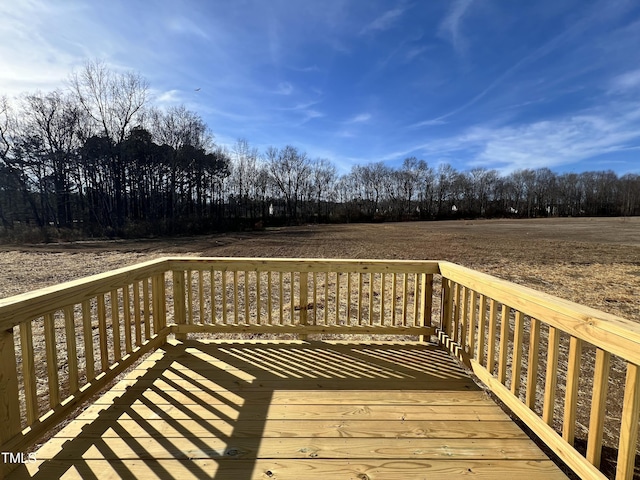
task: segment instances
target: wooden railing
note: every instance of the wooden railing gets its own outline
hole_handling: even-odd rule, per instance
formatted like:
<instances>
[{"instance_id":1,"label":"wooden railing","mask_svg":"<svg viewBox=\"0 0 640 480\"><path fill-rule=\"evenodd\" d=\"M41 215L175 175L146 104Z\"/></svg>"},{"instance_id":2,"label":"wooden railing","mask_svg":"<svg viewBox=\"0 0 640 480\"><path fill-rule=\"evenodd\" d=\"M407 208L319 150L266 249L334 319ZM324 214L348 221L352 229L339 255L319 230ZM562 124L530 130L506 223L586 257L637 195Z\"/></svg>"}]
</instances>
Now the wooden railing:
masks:
<instances>
[{"instance_id":1,"label":"wooden railing","mask_svg":"<svg viewBox=\"0 0 640 480\"><path fill-rule=\"evenodd\" d=\"M118 270L16 296L0 301L0 447L3 452L24 452L45 433L65 418L79 404L101 390L120 373L142 355L161 345L169 331L165 324L165 306L164 259Z\"/></svg>"},{"instance_id":2,"label":"wooden railing","mask_svg":"<svg viewBox=\"0 0 640 480\"><path fill-rule=\"evenodd\" d=\"M263 333L305 336L313 334L357 334L412 335L439 340L466 364L536 434L579 475L585 478L605 478L598 468L606 423L617 417L618 466L617 478L632 478L640 409L640 325L446 262L419 261L193 258L163 258L0 301L0 426L0 451L23 452L81 403L95 394L144 354L162 345L170 333L180 340L188 336L227 333ZM607 411L608 385L622 363L626 370L623 407L618 413ZM589 425L585 447L576 446L576 426ZM578 398L588 390L588 398Z\"/></svg>"},{"instance_id":3,"label":"wooden railing","mask_svg":"<svg viewBox=\"0 0 640 480\"><path fill-rule=\"evenodd\" d=\"M507 282L448 262L439 262L442 279L442 312L438 336L516 415L570 467L583 478L606 478L599 470L605 420L613 422L612 428L619 433L616 479L633 479L640 408L640 325L627 320ZM607 412L608 388L615 364L627 369L621 412ZM586 447L579 451L574 445L578 420L586 437Z\"/></svg>"},{"instance_id":4,"label":"wooden railing","mask_svg":"<svg viewBox=\"0 0 640 480\"><path fill-rule=\"evenodd\" d=\"M365 333L428 336L436 333L431 325L433 275L438 272L437 262L410 261L268 259L210 259L174 258L169 261L169 268L173 272L174 332L181 338L188 333L226 332L263 333L295 333L304 336L311 334Z\"/></svg>"}]
</instances>

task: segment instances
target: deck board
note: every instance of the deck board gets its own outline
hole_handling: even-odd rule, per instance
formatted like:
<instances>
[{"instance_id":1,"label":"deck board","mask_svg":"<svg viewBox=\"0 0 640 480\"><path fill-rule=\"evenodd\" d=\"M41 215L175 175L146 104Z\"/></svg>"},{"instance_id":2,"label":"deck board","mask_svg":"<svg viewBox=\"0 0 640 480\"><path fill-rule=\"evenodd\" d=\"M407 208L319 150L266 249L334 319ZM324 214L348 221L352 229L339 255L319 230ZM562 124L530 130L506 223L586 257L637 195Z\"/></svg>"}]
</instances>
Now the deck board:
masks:
<instances>
[{"instance_id":1,"label":"deck board","mask_svg":"<svg viewBox=\"0 0 640 480\"><path fill-rule=\"evenodd\" d=\"M418 342L386 343L218 341L202 342L168 342L36 452L37 462L19 467L9 479L28 478L213 478L217 479L348 478L368 479L462 477L489 478L521 476L528 478L567 478L470 378L448 354L436 346Z\"/></svg>"}]
</instances>

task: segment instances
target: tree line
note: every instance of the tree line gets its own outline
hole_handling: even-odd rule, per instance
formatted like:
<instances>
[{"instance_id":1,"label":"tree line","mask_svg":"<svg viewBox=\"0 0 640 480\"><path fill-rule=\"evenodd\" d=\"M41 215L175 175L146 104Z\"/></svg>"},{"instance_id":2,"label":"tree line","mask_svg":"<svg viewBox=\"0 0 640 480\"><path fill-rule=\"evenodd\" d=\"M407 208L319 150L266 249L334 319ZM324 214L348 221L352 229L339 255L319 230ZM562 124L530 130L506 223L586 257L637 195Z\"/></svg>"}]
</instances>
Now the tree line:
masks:
<instances>
[{"instance_id":1,"label":"tree line","mask_svg":"<svg viewBox=\"0 0 640 480\"><path fill-rule=\"evenodd\" d=\"M328 159L312 159L294 146L270 147L262 153L243 138L227 149L216 145L212 133L200 115L182 106L160 109L151 103L147 81L137 73L117 73L98 62L90 62L71 76L66 89L25 94L16 102L0 96L0 236L17 239L17 232L32 232L44 239L56 236L83 237L194 234L225 230L307 222L386 221L446 219L453 218L630 215L640 215L640 174L618 175L611 171L556 174L548 168L519 170L504 176L483 167L461 172L448 164L431 165L412 156L395 168L381 162L353 166L349 173L340 175Z\"/></svg>"}]
</instances>

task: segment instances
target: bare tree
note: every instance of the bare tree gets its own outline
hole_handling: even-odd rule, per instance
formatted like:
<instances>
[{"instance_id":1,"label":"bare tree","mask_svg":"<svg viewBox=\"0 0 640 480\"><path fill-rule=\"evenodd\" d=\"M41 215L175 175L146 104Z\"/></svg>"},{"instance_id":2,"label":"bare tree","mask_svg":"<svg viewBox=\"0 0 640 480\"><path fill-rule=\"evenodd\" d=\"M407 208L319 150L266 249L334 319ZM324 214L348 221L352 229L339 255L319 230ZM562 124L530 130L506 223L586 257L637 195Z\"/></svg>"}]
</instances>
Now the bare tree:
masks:
<instances>
[{"instance_id":1,"label":"bare tree","mask_svg":"<svg viewBox=\"0 0 640 480\"><path fill-rule=\"evenodd\" d=\"M268 169L272 179L277 187L284 197L289 218L293 220L297 219L301 195L307 187L311 166L306 153L300 152L293 146L288 145L279 150L273 147L269 147L266 154Z\"/></svg>"},{"instance_id":2,"label":"bare tree","mask_svg":"<svg viewBox=\"0 0 640 480\"><path fill-rule=\"evenodd\" d=\"M4 161L8 156L12 144L11 135L11 131L13 130L15 122L13 113L8 100L6 96L1 96L0 99L0 160Z\"/></svg>"},{"instance_id":3,"label":"bare tree","mask_svg":"<svg viewBox=\"0 0 640 480\"><path fill-rule=\"evenodd\" d=\"M40 151L38 156L44 175L51 179L56 225L61 226L70 226L73 219L72 213L71 194L76 185L71 184L71 173L74 168L76 159L76 152L81 144L79 136L80 130L79 126L82 115L78 104L69 95L57 90L46 94L39 93L26 96L23 102L23 121L27 134L34 139L33 145L37 145ZM49 190L45 186L45 194Z\"/></svg>"},{"instance_id":4,"label":"bare tree","mask_svg":"<svg viewBox=\"0 0 640 480\"><path fill-rule=\"evenodd\" d=\"M103 61L88 61L80 71L73 74L70 81L71 90L83 107L100 129L102 135L108 137L115 143L123 141L132 127L136 126L143 109L147 102L148 90L148 83L141 75L133 72L117 73L109 69Z\"/></svg>"},{"instance_id":5,"label":"bare tree","mask_svg":"<svg viewBox=\"0 0 640 480\"><path fill-rule=\"evenodd\" d=\"M92 61L86 63L81 71L73 74L70 80L71 90L85 111L95 124L100 136L110 140L115 147L124 141L132 128L142 121L142 113L147 101L148 85L145 79L138 74L133 72L117 73L109 69L104 62ZM125 197L124 186L126 182L126 169L120 157L118 150L114 148L109 163L115 207L115 219L114 226L119 227L123 225L125 218Z\"/></svg>"},{"instance_id":6,"label":"bare tree","mask_svg":"<svg viewBox=\"0 0 640 480\"><path fill-rule=\"evenodd\" d=\"M314 192L314 200L316 204L316 212L318 219L322 216L321 207L322 202L328 205L330 195L332 191L337 178L335 166L327 159L322 158L314 161L311 166L312 173L311 176L311 181ZM324 214L329 214L326 210Z\"/></svg>"}]
</instances>

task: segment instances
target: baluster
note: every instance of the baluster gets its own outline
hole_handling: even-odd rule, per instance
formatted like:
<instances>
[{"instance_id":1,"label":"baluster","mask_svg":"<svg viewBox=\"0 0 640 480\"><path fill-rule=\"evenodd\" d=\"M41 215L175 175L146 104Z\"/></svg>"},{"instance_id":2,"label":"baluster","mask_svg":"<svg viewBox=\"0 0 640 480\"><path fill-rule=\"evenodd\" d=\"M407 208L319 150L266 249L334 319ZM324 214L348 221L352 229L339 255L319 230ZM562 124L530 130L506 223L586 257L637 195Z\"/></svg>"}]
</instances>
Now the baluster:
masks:
<instances>
[{"instance_id":1,"label":"baluster","mask_svg":"<svg viewBox=\"0 0 640 480\"><path fill-rule=\"evenodd\" d=\"M372 271L369 274L369 295L368 318L368 324L373 327L374 321L374 291L375 275Z\"/></svg>"},{"instance_id":2,"label":"baluster","mask_svg":"<svg viewBox=\"0 0 640 480\"><path fill-rule=\"evenodd\" d=\"M69 374L69 385L70 393L73 394L79 389L78 366L78 362L75 332L75 323L73 306L69 306L64 308L65 326L65 332L67 351L67 363Z\"/></svg>"},{"instance_id":3,"label":"baluster","mask_svg":"<svg viewBox=\"0 0 640 480\"><path fill-rule=\"evenodd\" d=\"M283 272L279 272L279 314L280 316L279 321L279 325L284 325L284 283Z\"/></svg>"},{"instance_id":4,"label":"baluster","mask_svg":"<svg viewBox=\"0 0 640 480\"><path fill-rule=\"evenodd\" d=\"M28 426L32 425L38 417L39 410L37 400L37 389L34 360L33 339L33 335L31 321L25 321L19 325L22 354L22 365L24 381L25 395L25 402Z\"/></svg>"},{"instance_id":5,"label":"baluster","mask_svg":"<svg viewBox=\"0 0 640 480\"><path fill-rule=\"evenodd\" d=\"M553 418L555 403L555 393L557 382L557 374L559 350L559 333L556 328L549 326L548 343L547 370L546 372L545 389L543 411L543 421L551 426L553 423Z\"/></svg>"},{"instance_id":6,"label":"baluster","mask_svg":"<svg viewBox=\"0 0 640 480\"><path fill-rule=\"evenodd\" d=\"M393 272L392 277L391 306L391 322L392 326L396 326L396 307L397 285L397 274Z\"/></svg>"},{"instance_id":7,"label":"baluster","mask_svg":"<svg viewBox=\"0 0 640 480\"><path fill-rule=\"evenodd\" d=\"M486 319L486 296L480 295L479 313L478 330L478 334L477 349L476 358L479 363L482 363L484 359L485 341Z\"/></svg>"},{"instance_id":8,"label":"baluster","mask_svg":"<svg viewBox=\"0 0 640 480\"><path fill-rule=\"evenodd\" d=\"M255 295L256 301L256 322L258 325L261 324L261 272L256 270L256 297Z\"/></svg>"},{"instance_id":9,"label":"baluster","mask_svg":"<svg viewBox=\"0 0 640 480\"><path fill-rule=\"evenodd\" d=\"M329 295L329 272L325 272L324 287L324 303L323 301L324 309L324 325L328 325Z\"/></svg>"},{"instance_id":10,"label":"baluster","mask_svg":"<svg viewBox=\"0 0 640 480\"><path fill-rule=\"evenodd\" d=\"M608 386L608 380L610 364L610 353L598 348L596 351L596 356L594 374L592 399L589 426L587 449L586 456L587 460L597 467L600 466L602 446L604 421L606 413L606 401Z\"/></svg>"},{"instance_id":11,"label":"baluster","mask_svg":"<svg viewBox=\"0 0 640 480\"><path fill-rule=\"evenodd\" d=\"M475 343L476 329L478 310L477 308L478 294L475 290L471 290L470 307L471 310L470 315L470 319L468 331L468 347L467 352L471 358L473 357L475 348Z\"/></svg>"},{"instance_id":12,"label":"baluster","mask_svg":"<svg viewBox=\"0 0 640 480\"><path fill-rule=\"evenodd\" d=\"M272 272L268 271L270 272L267 272L267 284L268 298L267 300L268 304L267 309L268 307L268 324L271 325L273 324L272 313Z\"/></svg>"},{"instance_id":13,"label":"baluster","mask_svg":"<svg viewBox=\"0 0 640 480\"><path fill-rule=\"evenodd\" d=\"M636 448L638 429L638 420L640 413L640 366L627 362L627 369L621 423L616 475L616 480L629 479L633 479L636 453Z\"/></svg>"},{"instance_id":14,"label":"baluster","mask_svg":"<svg viewBox=\"0 0 640 480\"><path fill-rule=\"evenodd\" d=\"M500 348L499 353L498 376L498 381L504 385L506 381L507 357L507 353L509 333L510 332L509 319L511 308L503 304L502 306L501 319Z\"/></svg>"},{"instance_id":15,"label":"baluster","mask_svg":"<svg viewBox=\"0 0 640 480\"><path fill-rule=\"evenodd\" d=\"M210 267L210 322L213 326L218 323L217 319L216 304L217 304L216 299L215 274L214 267Z\"/></svg>"},{"instance_id":16,"label":"baluster","mask_svg":"<svg viewBox=\"0 0 640 480\"><path fill-rule=\"evenodd\" d=\"M408 297L408 273L404 273L403 276L402 311L402 326L407 326L407 319L408 311L407 313Z\"/></svg>"},{"instance_id":17,"label":"baluster","mask_svg":"<svg viewBox=\"0 0 640 480\"><path fill-rule=\"evenodd\" d=\"M119 306L118 301L118 294L116 289L110 292L111 313L112 319L113 340L114 344L114 355L115 361L119 361L122 357L121 351L120 336Z\"/></svg>"},{"instance_id":18,"label":"baluster","mask_svg":"<svg viewBox=\"0 0 640 480\"><path fill-rule=\"evenodd\" d=\"M563 438L571 445L573 445L575 433L576 414L577 406L577 401L579 382L580 366L582 347L582 341L578 338L571 336L570 341L567 376L564 410L563 433Z\"/></svg>"},{"instance_id":19,"label":"baluster","mask_svg":"<svg viewBox=\"0 0 640 480\"><path fill-rule=\"evenodd\" d=\"M44 314L44 328L45 344L47 368L47 373L49 392L49 399L50 407L53 408L60 403L59 381L58 374L58 361L55 331L54 317L52 313ZM12 329L11 331L11 342L13 342ZM4 357L3 360L11 360ZM13 361L15 366L15 355ZM3 339L7 336L4 334Z\"/></svg>"},{"instance_id":20,"label":"baluster","mask_svg":"<svg viewBox=\"0 0 640 480\"><path fill-rule=\"evenodd\" d=\"M385 317L386 316L385 309L386 287L386 273L382 272L380 282L381 283L380 292L380 325L383 326L386 324Z\"/></svg>"},{"instance_id":21,"label":"baluster","mask_svg":"<svg viewBox=\"0 0 640 480\"><path fill-rule=\"evenodd\" d=\"M413 291L414 296L413 307L413 326L415 327L420 326L419 317L419 303L420 299L419 288L419 274L414 274Z\"/></svg>"},{"instance_id":22,"label":"baluster","mask_svg":"<svg viewBox=\"0 0 640 480\"><path fill-rule=\"evenodd\" d=\"M519 391L521 378L522 362L522 352L524 320L524 315L521 311L516 311L515 318L514 331L513 356L511 386L511 391L515 396L519 396Z\"/></svg>"},{"instance_id":23,"label":"baluster","mask_svg":"<svg viewBox=\"0 0 640 480\"><path fill-rule=\"evenodd\" d=\"M238 271L234 269L233 276L233 289L234 311L234 325L239 325L239 303L238 298L239 300L238 283Z\"/></svg>"},{"instance_id":24,"label":"baluster","mask_svg":"<svg viewBox=\"0 0 640 480\"><path fill-rule=\"evenodd\" d=\"M226 269L221 271L221 277L222 299L222 314L223 324L228 325L227 309L227 273Z\"/></svg>"},{"instance_id":25,"label":"baluster","mask_svg":"<svg viewBox=\"0 0 640 480\"><path fill-rule=\"evenodd\" d=\"M134 316L135 338L136 342L136 346L140 346L142 343L142 334L141 332L142 328L140 300L140 282L134 282L133 285ZM178 323L186 323L186 315L184 312L184 293L180 303L182 305L183 311L182 315L183 315L181 322L175 322ZM182 287L184 290L184 278L181 282ZM174 294L174 303L176 300ZM174 280L175 283L175 277Z\"/></svg>"},{"instance_id":26,"label":"baluster","mask_svg":"<svg viewBox=\"0 0 640 480\"><path fill-rule=\"evenodd\" d=\"M173 278L173 289L174 311L174 321L178 326L186 324L185 288L185 272L182 270L176 270L172 272ZM175 336L176 340L181 341L185 341L187 337L187 333L176 333ZM138 338L140 329L139 324L139 312L136 312L136 338ZM139 289L134 285L134 308L138 303L135 299L135 292Z\"/></svg>"},{"instance_id":27,"label":"baluster","mask_svg":"<svg viewBox=\"0 0 640 480\"><path fill-rule=\"evenodd\" d=\"M93 336L91 320L91 308L89 300L82 301L83 330L85 357L85 366L87 382L91 381L95 378L95 374ZM129 341L127 349L127 353L131 351L131 339L129 333Z\"/></svg>"},{"instance_id":28,"label":"baluster","mask_svg":"<svg viewBox=\"0 0 640 480\"><path fill-rule=\"evenodd\" d=\"M487 340L488 344L487 359L487 369L492 375L495 368L495 351L496 341L497 315L498 314L497 307L497 302L493 299L491 299L490 302L489 322L488 329L488 335Z\"/></svg>"},{"instance_id":29,"label":"baluster","mask_svg":"<svg viewBox=\"0 0 640 480\"><path fill-rule=\"evenodd\" d=\"M199 307L199 324L205 324L204 317L204 270L198 270L198 285Z\"/></svg>"},{"instance_id":30,"label":"baluster","mask_svg":"<svg viewBox=\"0 0 640 480\"><path fill-rule=\"evenodd\" d=\"M361 272L358 272L358 287L357 302L358 300L357 309L357 325L362 325L362 313L363 307L362 303L363 299L363 291L364 287L363 280L363 276Z\"/></svg>"},{"instance_id":31,"label":"baluster","mask_svg":"<svg viewBox=\"0 0 640 480\"><path fill-rule=\"evenodd\" d=\"M0 444L4 444L15 436L19 434L21 429L19 395L17 375L17 367L13 328L0 332L0 426ZM52 388L52 375L49 376L50 386L50 395L52 407L59 402L57 391L57 362L53 364L55 387ZM53 334L47 343L47 360L50 361L49 352L53 351L52 359L55 360L55 337ZM49 325L45 325L45 342L48 328L53 328L53 320L51 317ZM48 348L53 336L53 350ZM47 319L48 314L45 318L45 324L47 324Z\"/></svg>"},{"instance_id":32,"label":"baluster","mask_svg":"<svg viewBox=\"0 0 640 480\"><path fill-rule=\"evenodd\" d=\"M101 356L101 368L103 372L108 370L109 364L108 350L107 331L106 313L105 298L104 294L99 294L97 297L97 305L99 341Z\"/></svg>"},{"instance_id":33,"label":"baluster","mask_svg":"<svg viewBox=\"0 0 640 480\"><path fill-rule=\"evenodd\" d=\"M528 359L528 364L527 379L525 403L532 411L535 405L537 385L537 376L539 360L540 323L536 318L530 318L530 335Z\"/></svg>"},{"instance_id":34,"label":"baluster","mask_svg":"<svg viewBox=\"0 0 640 480\"><path fill-rule=\"evenodd\" d=\"M467 352L467 347L466 343L469 326L469 300L468 296L469 289L463 286L460 286L461 290L460 294L461 308L461 321L460 336L458 340L460 346L463 352Z\"/></svg>"},{"instance_id":35,"label":"baluster","mask_svg":"<svg viewBox=\"0 0 640 480\"><path fill-rule=\"evenodd\" d=\"M244 285L244 324L250 324L250 308L249 287L249 278L250 276L248 271L244 271L243 277Z\"/></svg>"}]
</instances>

